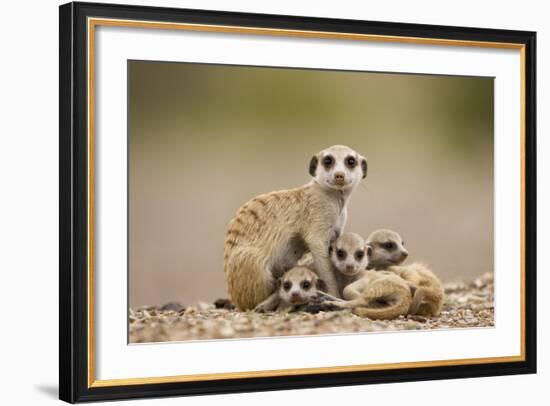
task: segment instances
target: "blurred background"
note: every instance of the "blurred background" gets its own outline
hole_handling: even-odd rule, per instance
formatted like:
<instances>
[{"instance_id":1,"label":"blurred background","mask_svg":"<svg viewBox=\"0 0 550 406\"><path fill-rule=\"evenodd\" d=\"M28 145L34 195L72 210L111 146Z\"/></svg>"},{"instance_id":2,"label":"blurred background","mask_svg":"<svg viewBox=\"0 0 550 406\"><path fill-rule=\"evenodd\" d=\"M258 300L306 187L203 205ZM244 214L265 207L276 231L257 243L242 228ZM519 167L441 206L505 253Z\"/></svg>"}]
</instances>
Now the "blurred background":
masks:
<instances>
[{"instance_id":1,"label":"blurred background","mask_svg":"<svg viewBox=\"0 0 550 406\"><path fill-rule=\"evenodd\" d=\"M376 228L390 228L400 232L410 253L410 261L423 260L445 281L464 279L493 270L493 78L485 78L333 71L156 62L129 61L128 65L129 83L129 306L161 305L172 300L187 304L227 297L223 271L223 243L227 224L242 204L261 193L298 186L309 181L308 164L313 154L333 144L346 144L368 158L369 175L351 197L346 230L366 236Z\"/></svg>"}]
</instances>

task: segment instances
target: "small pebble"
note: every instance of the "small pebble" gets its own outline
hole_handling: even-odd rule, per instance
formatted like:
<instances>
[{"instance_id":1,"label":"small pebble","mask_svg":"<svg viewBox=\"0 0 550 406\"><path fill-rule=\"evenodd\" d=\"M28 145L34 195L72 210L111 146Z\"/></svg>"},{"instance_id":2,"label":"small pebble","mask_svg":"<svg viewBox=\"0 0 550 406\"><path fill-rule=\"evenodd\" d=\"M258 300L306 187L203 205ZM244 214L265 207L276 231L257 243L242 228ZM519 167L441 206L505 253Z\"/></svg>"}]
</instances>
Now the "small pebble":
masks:
<instances>
[{"instance_id":1,"label":"small pebble","mask_svg":"<svg viewBox=\"0 0 550 406\"><path fill-rule=\"evenodd\" d=\"M173 311L178 312L186 308L179 303L175 302L169 302L161 307L160 310L163 311Z\"/></svg>"}]
</instances>

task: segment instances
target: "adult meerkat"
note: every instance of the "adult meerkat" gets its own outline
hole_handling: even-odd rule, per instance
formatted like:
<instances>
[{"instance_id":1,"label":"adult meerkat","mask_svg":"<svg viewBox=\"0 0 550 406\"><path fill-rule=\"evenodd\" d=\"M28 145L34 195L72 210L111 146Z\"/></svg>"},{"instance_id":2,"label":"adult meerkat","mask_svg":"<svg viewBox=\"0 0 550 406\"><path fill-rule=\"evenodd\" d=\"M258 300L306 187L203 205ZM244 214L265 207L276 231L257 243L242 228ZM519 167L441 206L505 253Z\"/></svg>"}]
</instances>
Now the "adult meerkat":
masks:
<instances>
[{"instance_id":1,"label":"adult meerkat","mask_svg":"<svg viewBox=\"0 0 550 406\"><path fill-rule=\"evenodd\" d=\"M311 252L315 272L327 283L328 294L338 297L337 283L333 274L328 252L330 241L340 235L344 228L347 218L347 204L352 193L367 173L367 160L348 146L335 145L322 151L312 157L309 164L309 172L313 179L303 186L288 190L277 191L257 196L243 205L229 224L225 239L224 254L224 270L228 291L234 304L241 310L253 309L273 293L276 279L283 275L285 271L295 266L305 252Z\"/></svg>"},{"instance_id":2,"label":"adult meerkat","mask_svg":"<svg viewBox=\"0 0 550 406\"><path fill-rule=\"evenodd\" d=\"M259 312L265 312L278 310L283 311L300 310L300 307L313 302L318 302L323 297L327 287L325 283L315 272L308 268L303 266L297 266L287 271L277 280L275 292L254 309Z\"/></svg>"},{"instance_id":3,"label":"adult meerkat","mask_svg":"<svg viewBox=\"0 0 550 406\"><path fill-rule=\"evenodd\" d=\"M440 313L444 297L444 290L441 282L433 272L426 265L416 262L409 265L401 265L408 256L408 252L404 247L404 243L402 238L397 232L385 229L373 231L367 239L367 254L369 263L368 268L378 271L385 270L392 272L410 283L416 287L416 289L409 313L428 316L437 315Z\"/></svg>"},{"instance_id":4,"label":"adult meerkat","mask_svg":"<svg viewBox=\"0 0 550 406\"><path fill-rule=\"evenodd\" d=\"M352 308L355 314L373 319L391 319L408 313L411 304L414 287L398 276L391 272L383 272L367 271L368 260L366 243L362 237L354 233L346 233L337 238L333 243L330 250L331 260L337 274L345 301L326 301L325 304L341 308Z\"/></svg>"}]
</instances>

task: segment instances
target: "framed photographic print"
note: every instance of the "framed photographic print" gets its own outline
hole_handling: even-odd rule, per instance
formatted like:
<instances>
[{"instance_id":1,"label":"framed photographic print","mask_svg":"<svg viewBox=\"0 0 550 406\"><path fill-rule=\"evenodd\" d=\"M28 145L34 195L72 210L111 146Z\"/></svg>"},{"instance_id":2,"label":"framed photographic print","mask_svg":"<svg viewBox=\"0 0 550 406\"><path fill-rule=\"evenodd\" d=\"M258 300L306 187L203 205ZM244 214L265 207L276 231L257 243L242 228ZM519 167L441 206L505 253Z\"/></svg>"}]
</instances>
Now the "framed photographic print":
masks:
<instances>
[{"instance_id":1,"label":"framed photographic print","mask_svg":"<svg viewBox=\"0 0 550 406\"><path fill-rule=\"evenodd\" d=\"M529 373L536 372L536 279L535 32L84 3L70 3L60 7L60 398L69 402L299 388Z\"/></svg>"}]
</instances>

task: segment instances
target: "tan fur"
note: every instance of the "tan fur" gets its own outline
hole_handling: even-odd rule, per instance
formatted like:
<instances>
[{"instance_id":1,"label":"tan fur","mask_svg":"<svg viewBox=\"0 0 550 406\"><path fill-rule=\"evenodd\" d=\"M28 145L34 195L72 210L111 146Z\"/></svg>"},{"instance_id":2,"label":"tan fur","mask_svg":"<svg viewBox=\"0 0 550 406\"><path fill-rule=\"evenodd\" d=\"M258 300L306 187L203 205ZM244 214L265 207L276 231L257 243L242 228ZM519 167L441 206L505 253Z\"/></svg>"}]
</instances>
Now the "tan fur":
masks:
<instances>
[{"instance_id":1,"label":"tan fur","mask_svg":"<svg viewBox=\"0 0 550 406\"><path fill-rule=\"evenodd\" d=\"M403 246L403 241L400 235L394 231L390 230L377 230L368 237L367 242L369 253L369 268L376 270L386 270L392 272L412 285L416 288L410 308L408 313L429 316L434 316L439 314L444 300L444 290L441 282L437 277L427 266L420 263L415 263L408 265L400 265L409 254ZM389 243L393 243L396 248L388 249L383 246Z\"/></svg>"},{"instance_id":2,"label":"tan fur","mask_svg":"<svg viewBox=\"0 0 550 406\"><path fill-rule=\"evenodd\" d=\"M408 265L390 266L387 271L393 272L416 287L416 289L409 313L426 316L436 316L440 313L444 299L444 289L441 282L432 271L427 268L424 264L418 262Z\"/></svg>"},{"instance_id":3,"label":"tan fur","mask_svg":"<svg viewBox=\"0 0 550 406\"><path fill-rule=\"evenodd\" d=\"M346 233L339 237L331 246L331 260L335 272L341 275L340 280L346 285L341 293L346 301L330 301L324 302L341 308L351 308L355 314L374 319L392 319L407 313L412 301L411 287L408 283L391 272L366 271L368 260L366 253L366 244L362 237L353 233Z\"/></svg>"},{"instance_id":4,"label":"tan fur","mask_svg":"<svg viewBox=\"0 0 550 406\"><path fill-rule=\"evenodd\" d=\"M410 285L396 275L390 274L383 275L379 272L373 271L364 271L362 278L355 282L347 286L344 290L344 296L348 301L347 307L353 307L353 313L362 317L367 317L371 319L393 319L401 315L406 315L409 311L412 301L412 297Z\"/></svg>"},{"instance_id":5,"label":"tan fur","mask_svg":"<svg viewBox=\"0 0 550 406\"><path fill-rule=\"evenodd\" d=\"M333 275L328 253L330 241L341 233L345 225L347 217L347 204L351 194L366 173L366 159L346 146L333 146L316 154L310 161L310 173L313 177L312 181L298 188L268 193L255 197L243 205L229 224L224 247L224 270L228 291L234 304L241 310L253 309L274 292L276 279L292 268L307 251L311 252L315 271L327 284L329 293L334 296L338 296L337 284ZM344 162L351 156L358 162L354 168L345 167ZM329 169L322 164L329 155L334 158L334 163Z\"/></svg>"}]
</instances>

